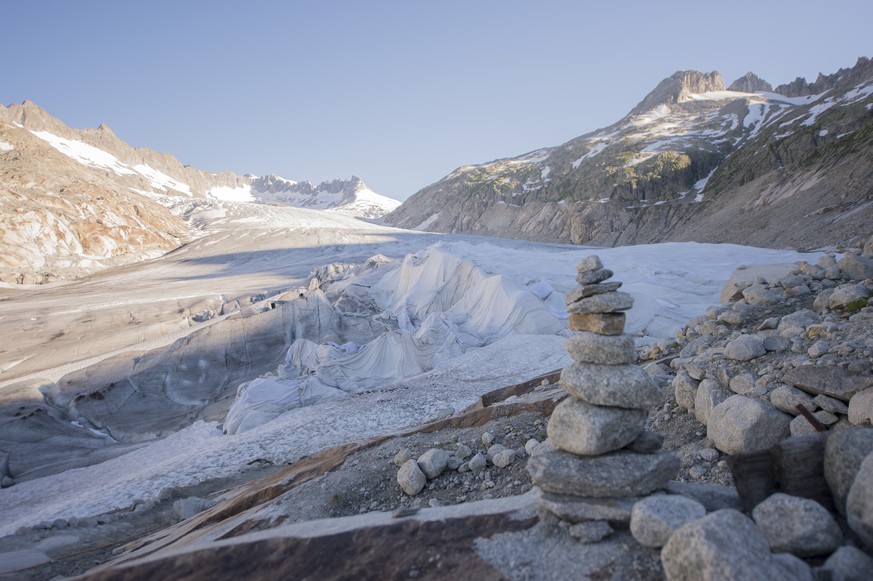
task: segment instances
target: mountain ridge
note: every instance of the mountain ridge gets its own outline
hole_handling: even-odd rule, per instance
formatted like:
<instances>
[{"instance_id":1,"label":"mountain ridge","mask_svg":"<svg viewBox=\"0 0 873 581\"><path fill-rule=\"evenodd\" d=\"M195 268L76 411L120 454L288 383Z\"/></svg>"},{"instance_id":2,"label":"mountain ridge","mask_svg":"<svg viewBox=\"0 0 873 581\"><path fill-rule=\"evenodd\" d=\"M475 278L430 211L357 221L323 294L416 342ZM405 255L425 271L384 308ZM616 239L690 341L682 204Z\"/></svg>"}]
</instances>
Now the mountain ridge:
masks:
<instances>
[{"instance_id":1,"label":"mountain ridge","mask_svg":"<svg viewBox=\"0 0 873 581\"><path fill-rule=\"evenodd\" d=\"M830 87L818 95L793 97L784 85L772 91L746 92L724 90L720 74L680 71L665 79L620 121L557 146L483 164L462 166L412 196L385 218L386 223L406 228L582 244L615 245L671 241L730 242L767 246L808 248L856 242L873 233L867 203L872 196L873 147L867 137L873 122L873 67L870 60L862 57L854 67L819 77L818 87ZM765 82L752 73L731 84L766 88Z\"/></svg>"}]
</instances>

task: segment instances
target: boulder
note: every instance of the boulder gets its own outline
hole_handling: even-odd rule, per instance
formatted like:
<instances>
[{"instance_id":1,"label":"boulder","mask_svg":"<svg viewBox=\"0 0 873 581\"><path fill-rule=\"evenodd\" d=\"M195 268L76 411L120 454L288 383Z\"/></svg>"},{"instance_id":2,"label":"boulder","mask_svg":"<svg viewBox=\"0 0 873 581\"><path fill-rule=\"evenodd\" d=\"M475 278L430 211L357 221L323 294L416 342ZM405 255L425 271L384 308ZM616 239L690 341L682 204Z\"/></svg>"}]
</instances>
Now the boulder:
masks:
<instances>
[{"instance_id":1,"label":"boulder","mask_svg":"<svg viewBox=\"0 0 873 581\"><path fill-rule=\"evenodd\" d=\"M173 510L176 517L182 520L185 520L209 508L213 507L216 503L214 500L196 497L189 497L177 500L173 504Z\"/></svg>"},{"instance_id":2,"label":"boulder","mask_svg":"<svg viewBox=\"0 0 873 581\"><path fill-rule=\"evenodd\" d=\"M824 366L820 367L808 365L791 369L784 374L782 381L787 384L792 385L806 392L814 395L821 394L829 396L842 401L847 402L857 393L873 386L873 376L850 373L848 369L840 366Z\"/></svg>"},{"instance_id":3,"label":"boulder","mask_svg":"<svg viewBox=\"0 0 873 581\"><path fill-rule=\"evenodd\" d=\"M859 310L868 303L871 293L864 284L846 284L838 287L831 293L828 302L828 308L835 310L844 310L852 312Z\"/></svg>"},{"instance_id":4,"label":"boulder","mask_svg":"<svg viewBox=\"0 0 873 581\"><path fill-rule=\"evenodd\" d=\"M397 482L404 493L410 496L417 495L425 486L427 479L415 460L410 459L400 467L397 476Z\"/></svg>"},{"instance_id":5,"label":"boulder","mask_svg":"<svg viewBox=\"0 0 873 581\"><path fill-rule=\"evenodd\" d=\"M606 280L612 277L614 273L610 269L602 268L597 269L577 272L576 281L581 285L597 284Z\"/></svg>"},{"instance_id":6,"label":"boulder","mask_svg":"<svg viewBox=\"0 0 873 581\"><path fill-rule=\"evenodd\" d=\"M687 497L675 495L652 495L635 504L631 512L630 530L635 539L642 545L652 548L662 548L676 529L689 522L705 516L706 510L702 504Z\"/></svg>"},{"instance_id":7,"label":"boulder","mask_svg":"<svg viewBox=\"0 0 873 581\"><path fill-rule=\"evenodd\" d=\"M627 293L619 291L615 291L607 293L601 294L581 299L567 306L567 313L610 313L618 311L629 310L633 305L633 299L631 295Z\"/></svg>"},{"instance_id":8,"label":"boulder","mask_svg":"<svg viewBox=\"0 0 873 581\"><path fill-rule=\"evenodd\" d=\"M748 361L762 356L766 354L766 350L761 339L753 335L741 335L741 336L729 342L725 347L724 355L726 359L738 361Z\"/></svg>"},{"instance_id":9,"label":"boulder","mask_svg":"<svg viewBox=\"0 0 873 581\"><path fill-rule=\"evenodd\" d=\"M824 465L824 476L833 495L835 505L839 513L845 516L846 512L846 501L851 487L854 482L861 464L866 457L873 452L873 428L854 428L834 431L828 435L825 448Z\"/></svg>"},{"instance_id":10,"label":"boulder","mask_svg":"<svg viewBox=\"0 0 873 581\"><path fill-rule=\"evenodd\" d=\"M850 400L848 407L848 418L849 422L857 426L870 425L873 423L873 388L856 393Z\"/></svg>"},{"instance_id":11,"label":"boulder","mask_svg":"<svg viewBox=\"0 0 873 581\"><path fill-rule=\"evenodd\" d=\"M544 491L539 486L533 486L530 494L536 501L537 505L564 520L574 523L592 520L604 520L616 525L627 525L630 521L632 508L639 499L638 497L595 498L551 493Z\"/></svg>"},{"instance_id":12,"label":"boulder","mask_svg":"<svg viewBox=\"0 0 873 581\"><path fill-rule=\"evenodd\" d=\"M614 407L596 406L574 398L568 398L555 407L547 426L548 437L560 448L575 454L596 455L619 449L631 443L643 429L648 413L644 410L627 409Z\"/></svg>"},{"instance_id":13,"label":"boulder","mask_svg":"<svg viewBox=\"0 0 873 581\"><path fill-rule=\"evenodd\" d=\"M710 379L704 379L700 383L696 394L694 412L698 421L705 425L707 424L712 409L730 397L732 393L722 387L717 381Z\"/></svg>"},{"instance_id":14,"label":"boulder","mask_svg":"<svg viewBox=\"0 0 873 581\"><path fill-rule=\"evenodd\" d=\"M573 397L594 405L643 410L648 410L661 404L663 400L662 393L642 369L634 365L625 365L621 366L574 364L562 369L559 385Z\"/></svg>"},{"instance_id":15,"label":"boulder","mask_svg":"<svg viewBox=\"0 0 873 581\"><path fill-rule=\"evenodd\" d=\"M796 388L785 385L780 385L773 390L770 394L770 403L778 410L787 413L793 416L798 416L800 413L796 406L801 405L811 412L815 410L817 406L813 401L813 398L806 393Z\"/></svg>"},{"instance_id":16,"label":"boulder","mask_svg":"<svg viewBox=\"0 0 873 581\"><path fill-rule=\"evenodd\" d=\"M547 492L585 497L613 497L646 495L663 488L677 474L681 462L675 454L663 451L655 454L641 454L623 450L604 456L578 456L558 449L531 457L528 462L527 469L535 483Z\"/></svg>"},{"instance_id":17,"label":"boulder","mask_svg":"<svg viewBox=\"0 0 873 581\"><path fill-rule=\"evenodd\" d=\"M813 500L780 493L775 493L755 507L752 513L752 517L766 538L772 552L788 552L801 557L810 557L830 554L838 548L842 541L842 534L839 527L827 509Z\"/></svg>"},{"instance_id":18,"label":"boulder","mask_svg":"<svg viewBox=\"0 0 873 581\"><path fill-rule=\"evenodd\" d=\"M785 293L780 289L771 288L765 285L759 284L753 284L742 291L743 298L749 305L773 305L781 303L785 298Z\"/></svg>"},{"instance_id":19,"label":"boulder","mask_svg":"<svg viewBox=\"0 0 873 581\"><path fill-rule=\"evenodd\" d=\"M826 579L830 581L856 581L869 578L873 567L873 559L862 551L852 546L842 546L830 556L818 570L818 579Z\"/></svg>"},{"instance_id":20,"label":"boulder","mask_svg":"<svg viewBox=\"0 0 873 581\"><path fill-rule=\"evenodd\" d=\"M859 256L851 252L846 252L837 264L844 277L855 280L864 280L869 278L873 278L873 258L866 256Z\"/></svg>"},{"instance_id":21,"label":"boulder","mask_svg":"<svg viewBox=\"0 0 873 581\"><path fill-rule=\"evenodd\" d=\"M678 372L672 383L675 398L678 405L686 410L690 410L694 408L696 397L696 393L699 386L699 381L694 379L683 369Z\"/></svg>"},{"instance_id":22,"label":"boulder","mask_svg":"<svg viewBox=\"0 0 873 581\"><path fill-rule=\"evenodd\" d=\"M429 480L436 478L446 469L450 455L447 451L435 448L431 448L419 457L417 462L421 470Z\"/></svg>"},{"instance_id":23,"label":"boulder","mask_svg":"<svg viewBox=\"0 0 873 581\"><path fill-rule=\"evenodd\" d=\"M777 443L789 435L791 417L762 402L740 395L733 395L711 410L707 427L707 435L718 449L729 454L740 454L768 448Z\"/></svg>"},{"instance_id":24,"label":"boulder","mask_svg":"<svg viewBox=\"0 0 873 581\"><path fill-rule=\"evenodd\" d=\"M589 364L612 365L624 365L633 363L636 359L634 339L631 335L606 336L590 332L578 332L571 335L566 344L566 349L575 362Z\"/></svg>"},{"instance_id":25,"label":"boulder","mask_svg":"<svg viewBox=\"0 0 873 581\"><path fill-rule=\"evenodd\" d=\"M586 331L596 333L602 335L619 335L623 333L625 325L626 315L622 312L617 313L574 313L570 315L569 322L569 326L572 331Z\"/></svg>"},{"instance_id":26,"label":"boulder","mask_svg":"<svg viewBox=\"0 0 873 581\"><path fill-rule=\"evenodd\" d=\"M661 551L662 564L668 580L731 579L735 580L756 579L787 579L787 572L772 555L768 548L766 539L753 521L738 511L726 509L714 512L702 518L683 525L670 538Z\"/></svg>"},{"instance_id":27,"label":"boulder","mask_svg":"<svg viewBox=\"0 0 873 581\"><path fill-rule=\"evenodd\" d=\"M873 453L867 455L861 464L855 479L850 489L846 502L846 519L849 526L868 548L873 548Z\"/></svg>"},{"instance_id":28,"label":"boulder","mask_svg":"<svg viewBox=\"0 0 873 581\"><path fill-rule=\"evenodd\" d=\"M785 578L794 581L816 581L816 577L811 568L807 563L794 555L789 553L776 553L771 556L789 575Z\"/></svg>"}]
</instances>

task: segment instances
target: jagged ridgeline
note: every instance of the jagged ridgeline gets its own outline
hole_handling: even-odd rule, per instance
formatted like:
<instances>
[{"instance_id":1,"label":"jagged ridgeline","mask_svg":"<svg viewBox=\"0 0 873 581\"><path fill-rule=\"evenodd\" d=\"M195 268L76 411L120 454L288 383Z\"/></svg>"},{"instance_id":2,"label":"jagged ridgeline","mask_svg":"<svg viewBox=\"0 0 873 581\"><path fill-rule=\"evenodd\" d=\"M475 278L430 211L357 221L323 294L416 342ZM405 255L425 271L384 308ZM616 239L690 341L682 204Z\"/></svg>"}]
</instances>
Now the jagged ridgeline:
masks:
<instances>
[{"instance_id":1,"label":"jagged ridgeline","mask_svg":"<svg viewBox=\"0 0 873 581\"><path fill-rule=\"evenodd\" d=\"M402 227L439 231L504 236L534 240L611 245L689 240L807 248L863 240L873 232L873 111L873 63L862 57L855 66L807 83L803 78L775 88L750 72L727 87L718 72L680 71L665 79L625 117L613 125L550 148L474 166L464 166L415 194L385 220Z\"/></svg>"}]
</instances>

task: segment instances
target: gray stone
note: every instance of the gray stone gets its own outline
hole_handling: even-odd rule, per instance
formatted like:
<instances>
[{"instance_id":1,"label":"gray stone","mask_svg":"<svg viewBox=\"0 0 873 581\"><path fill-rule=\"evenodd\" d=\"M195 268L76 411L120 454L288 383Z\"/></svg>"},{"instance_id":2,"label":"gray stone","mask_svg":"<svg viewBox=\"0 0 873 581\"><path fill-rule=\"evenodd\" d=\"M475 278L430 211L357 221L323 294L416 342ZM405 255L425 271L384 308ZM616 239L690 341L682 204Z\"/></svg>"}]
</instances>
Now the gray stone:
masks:
<instances>
[{"instance_id":1,"label":"gray stone","mask_svg":"<svg viewBox=\"0 0 873 581\"><path fill-rule=\"evenodd\" d=\"M780 385L770 393L770 401L773 406L780 411L796 416L801 413L796 406L801 405L811 412L816 409L816 405L808 394L794 387L784 385Z\"/></svg>"},{"instance_id":2,"label":"gray stone","mask_svg":"<svg viewBox=\"0 0 873 581\"><path fill-rule=\"evenodd\" d=\"M708 512L724 509L742 510L742 504L737 491L735 487L701 483L672 481L666 486L666 491L671 494L682 495L695 500L702 504Z\"/></svg>"},{"instance_id":3,"label":"gray stone","mask_svg":"<svg viewBox=\"0 0 873 581\"><path fill-rule=\"evenodd\" d=\"M395 466L399 468L409 460L412 459L412 454L409 450L404 448L399 451L395 455L393 459Z\"/></svg>"},{"instance_id":4,"label":"gray stone","mask_svg":"<svg viewBox=\"0 0 873 581\"><path fill-rule=\"evenodd\" d=\"M748 395L752 393L755 388L755 379L753 375L748 373L736 375L729 381L730 390L741 395Z\"/></svg>"},{"instance_id":5,"label":"gray stone","mask_svg":"<svg viewBox=\"0 0 873 581\"><path fill-rule=\"evenodd\" d=\"M606 336L589 332L579 332L571 334L566 343L566 350L576 363L607 365L625 365L634 363L637 357L635 349L634 338L629 335Z\"/></svg>"},{"instance_id":6,"label":"gray stone","mask_svg":"<svg viewBox=\"0 0 873 581\"><path fill-rule=\"evenodd\" d=\"M478 453L472 457L468 464L469 469L474 472L480 470L484 469L487 465L487 459L482 453Z\"/></svg>"},{"instance_id":7,"label":"gray stone","mask_svg":"<svg viewBox=\"0 0 873 581\"><path fill-rule=\"evenodd\" d=\"M731 341L725 346L724 355L726 359L741 361L748 361L765 355L766 351L760 338L752 335L743 335Z\"/></svg>"},{"instance_id":8,"label":"gray stone","mask_svg":"<svg viewBox=\"0 0 873 581\"><path fill-rule=\"evenodd\" d=\"M865 579L869 579L871 571L873 571L873 559L862 551L852 546L842 546L830 556L818 570L819 579L831 581L859 581Z\"/></svg>"},{"instance_id":9,"label":"gray stone","mask_svg":"<svg viewBox=\"0 0 873 581\"><path fill-rule=\"evenodd\" d=\"M704 506L698 502L684 496L674 495L652 495L635 504L631 512L630 530L635 539L642 545L652 548L662 548L676 529L689 522L703 517L706 513Z\"/></svg>"},{"instance_id":10,"label":"gray stone","mask_svg":"<svg viewBox=\"0 0 873 581\"><path fill-rule=\"evenodd\" d=\"M401 466L397 474L397 482L404 493L410 496L415 496L423 489L427 481L426 477L415 460L410 459Z\"/></svg>"},{"instance_id":11,"label":"gray stone","mask_svg":"<svg viewBox=\"0 0 873 581\"><path fill-rule=\"evenodd\" d=\"M843 402L831 397L820 394L813 397L813 402L822 409L835 414L848 415L848 406Z\"/></svg>"},{"instance_id":12,"label":"gray stone","mask_svg":"<svg viewBox=\"0 0 873 581\"><path fill-rule=\"evenodd\" d=\"M576 267L578 272L587 272L599 270L603 268L603 265L599 256L595 255L589 255L578 262Z\"/></svg>"},{"instance_id":13,"label":"gray stone","mask_svg":"<svg viewBox=\"0 0 873 581\"><path fill-rule=\"evenodd\" d=\"M815 299L813 303L813 309L817 312L824 313L828 308L830 298L834 291L834 289L824 289L817 294Z\"/></svg>"},{"instance_id":14,"label":"gray stone","mask_svg":"<svg viewBox=\"0 0 873 581\"><path fill-rule=\"evenodd\" d=\"M745 301L751 305L775 305L781 303L785 298L785 293L780 289L770 288L761 284L754 284L742 290L742 295Z\"/></svg>"},{"instance_id":15,"label":"gray stone","mask_svg":"<svg viewBox=\"0 0 873 581\"><path fill-rule=\"evenodd\" d=\"M489 432L484 432L481 437L481 441L483 445L487 447L491 446L494 441L494 435Z\"/></svg>"},{"instance_id":16,"label":"gray stone","mask_svg":"<svg viewBox=\"0 0 873 581\"><path fill-rule=\"evenodd\" d=\"M849 526L852 530L864 543L869 548L873 548L873 453L867 455L861 464L855 479L850 489L846 502L846 519Z\"/></svg>"},{"instance_id":17,"label":"gray stone","mask_svg":"<svg viewBox=\"0 0 873 581\"><path fill-rule=\"evenodd\" d=\"M824 465L824 476L833 495L836 507L839 513L845 516L846 500L852 485L863 461L873 450L873 428L851 428L832 432L828 435L825 448Z\"/></svg>"},{"instance_id":18,"label":"gray stone","mask_svg":"<svg viewBox=\"0 0 873 581\"><path fill-rule=\"evenodd\" d=\"M525 444L525 451L529 457L530 456L533 455L534 450L541 444L536 438L530 438Z\"/></svg>"},{"instance_id":19,"label":"gray stone","mask_svg":"<svg viewBox=\"0 0 873 581\"><path fill-rule=\"evenodd\" d=\"M640 498L636 497L595 498L551 493L544 491L539 486L533 486L530 495L535 499L538 506L564 520L574 523L593 520L603 520L619 526L625 526L630 522L632 507Z\"/></svg>"},{"instance_id":20,"label":"gray stone","mask_svg":"<svg viewBox=\"0 0 873 581\"><path fill-rule=\"evenodd\" d=\"M853 252L846 252L837 264L842 274L847 278L857 280L864 280L869 278L873 278L873 260L869 257L855 255Z\"/></svg>"},{"instance_id":21,"label":"gray stone","mask_svg":"<svg viewBox=\"0 0 873 581\"><path fill-rule=\"evenodd\" d=\"M530 457L527 468L534 482L544 490L549 492L587 497L609 497L646 495L656 490L662 489L679 470L680 464L678 457L672 453L640 454L622 450L609 455L584 457L557 450Z\"/></svg>"},{"instance_id":22,"label":"gray stone","mask_svg":"<svg viewBox=\"0 0 873 581\"><path fill-rule=\"evenodd\" d=\"M694 412L698 421L705 425L707 424L712 409L732 395L729 391L724 389L717 381L710 379L704 379L700 383L696 394Z\"/></svg>"},{"instance_id":23,"label":"gray stone","mask_svg":"<svg viewBox=\"0 0 873 581\"><path fill-rule=\"evenodd\" d=\"M816 359L828 353L829 348L830 350L830 344L826 341L820 340L812 344L807 350L808 355L812 358Z\"/></svg>"},{"instance_id":24,"label":"gray stone","mask_svg":"<svg viewBox=\"0 0 873 581\"><path fill-rule=\"evenodd\" d=\"M806 562L795 556L789 553L775 553L771 556L787 573L787 579L794 581L816 581L816 577L811 567Z\"/></svg>"},{"instance_id":25,"label":"gray stone","mask_svg":"<svg viewBox=\"0 0 873 581\"><path fill-rule=\"evenodd\" d=\"M857 393L873 386L873 376L869 375L852 374L845 368L837 366L825 366L819 367L807 365L788 370L784 375L782 381L813 395L820 394L826 395L842 401L847 402Z\"/></svg>"},{"instance_id":26,"label":"gray stone","mask_svg":"<svg viewBox=\"0 0 873 581\"><path fill-rule=\"evenodd\" d=\"M675 398L678 405L685 409L690 410L694 408L697 390L700 382L694 379L684 370L680 370L677 374L672 383Z\"/></svg>"},{"instance_id":27,"label":"gray stone","mask_svg":"<svg viewBox=\"0 0 873 581\"><path fill-rule=\"evenodd\" d=\"M583 298L586 298L598 294L602 294L618 290L622 286L622 282L610 282L612 283L590 284L582 285L570 291L565 297L565 303L569 305Z\"/></svg>"},{"instance_id":28,"label":"gray stone","mask_svg":"<svg viewBox=\"0 0 873 581\"><path fill-rule=\"evenodd\" d=\"M801 557L809 557L830 554L838 548L842 541L842 532L828 510L814 500L776 493L757 505L752 512L752 517L766 538L772 552L788 552Z\"/></svg>"},{"instance_id":29,"label":"gray stone","mask_svg":"<svg viewBox=\"0 0 873 581\"><path fill-rule=\"evenodd\" d=\"M817 428L808 421L803 415L798 415L792 419L789 425L789 431L791 436L802 436L817 433Z\"/></svg>"},{"instance_id":30,"label":"gray stone","mask_svg":"<svg viewBox=\"0 0 873 581\"><path fill-rule=\"evenodd\" d=\"M626 319L625 313L621 312L617 313L574 313L570 315L569 322L570 331L586 331L596 333L602 335L619 335L623 333Z\"/></svg>"},{"instance_id":31,"label":"gray stone","mask_svg":"<svg viewBox=\"0 0 873 581\"><path fill-rule=\"evenodd\" d=\"M559 385L572 396L595 405L647 410L662 404L663 394L641 368L633 365L620 366L574 364L562 369Z\"/></svg>"},{"instance_id":32,"label":"gray stone","mask_svg":"<svg viewBox=\"0 0 873 581\"><path fill-rule=\"evenodd\" d=\"M458 458L465 459L469 457L472 453L470 447L462 443L458 444L455 454Z\"/></svg>"},{"instance_id":33,"label":"gray stone","mask_svg":"<svg viewBox=\"0 0 873 581\"><path fill-rule=\"evenodd\" d=\"M568 398L556 406L548 423L547 432L549 437L559 448L575 454L596 455L619 449L631 443L643 429L648 413L644 410L639 410L591 405L583 401L572 398Z\"/></svg>"},{"instance_id":34,"label":"gray stone","mask_svg":"<svg viewBox=\"0 0 873 581\"><path fill-rule=\"evenodd\" d=\"M605 268L586 271L581 271L577 272L576 281L581 285L597 284L606 280L613 276L614 272L609 269Z\"/></svg>"},{"instance_id":35,"label":"gray stone","mask_svg":"<svg viewBox=\"0 0 873 581\"><path fill-rule=\"evenodd\" d=\"M448 460L450 455L447 451L435 448L431 448L419 457L417 462L421 470L429 480L436 478L447 468Z\"/></svg>"},{"instance_id":36,"label":"gray stone","mask_svg":"<svg viewBox=\"0 0 873 581\"><path fill-rule=\"evenodd\" d=\"M494 455L492 462L496 467L501 468L505 468L514 462L516 456L515 451L510 449L506 449Z\"/></svg>"},{"instance_id":37,"label":"gray stone","mask_svg":"<svg viewBox=\"0 0 873 581\"><path fill-rule=\"evenodd\" d=\"M609 313L619 311L629 310L633 305L633 299L630 294L618 291L593 296L579 300L567 307L568 313Z\"/></svg>"},{"instance_id":38,"label":"gray stone","mask_svg":"<svg viewBox=\"0 0 873 581\"><path fill-rule=\"evenodd\" d=\"M488 460L493 462L493 459L495 455L504 451L508 449L504 446L499 444L494 444L488 448L486 452L486 456Z\"/></svg>"},{"instance_id":39,"label":"gray stone","mask_svg":"<svg viewBox=\"0 0 873 581\"><path fill-rule=\"evenodd\" d=\"M829 298L828 303L829 308L835 310L857 310L866 304L865 301L872 295L864 284L846 284L836 288Z\"/></svg>"},{"instance_id":40,"label":"gray stone","mask_svg":"<svg viewBox=\"0 0 873 581\"><path fill-rule=\"evenodd\" d=\"M865 243L862 250L862 255L869 256L873 255L873 235L872 234L868 240Z\"/></svg>"},{"instance_id":41,"label":"gray stone","mask_svg":"<svg viewBox=\"0 0 873 581\"><path fill-rule=\"evenodd\" d=\"M568 534L582 544L588 544L598 542L611 535L614 531L608 522L601 520L596 521L580 522L569 527Z\"/></svg>"},{"instance_id":42,"label":"gray stone","mask_svg":"<svg viewBox=\"0 0 873 581\"><path fill-rule=\"evenodd\" d=\"M777 328L780 333L787 329L799 329L804 330L811 325L821 323L821 317L816 313L808 309L800 309L781 318Z\"/></svg>"},{"instance_id":43,"label":"gray stone","mask_svg":"<svg viewBox=\"0 0 873 581\"><path fill-rule=\"evenodd\" d=\"M683 525L670 538L660 553L667 580L729 579L733 580L760 579L785 579L785 571L772 556L767 546L766 539L752 520L737 511L727 509L714 512L702 518Z\"/></svg>"},{"instance_id":44,"label":"gray stone","mask_svg":"<svg viewBox=\"0 0 873 581\"><path fill-rule=\"evenodd\" d=\"M849 402L848 409L848 421L857 426L870 425L873 423L873 389L868 389L854 394Z\"/></svg>"},{"instance_id":45,"label":"gray stone","mask_svg":"<svg viewBox=\"0 0 873 581\"><path fill-rule=\"evenodd\" d=\"M788 351L791 347L791 340L787 337L777 335L765 337L762 341L763 346L767 352L773 352L780 353Z\"/></svg>"},{"instance_id":46,"label":"gray stone","mask_svg":"<svg viewBox=\"0 0 873 581\"><path fill-rule=\"evenodd\" d=\"M740 395L734 395L715 407L710 414L707 430L707 435L718 449L729 454L746 453L771 447L789 435L791 418L765 403Z\"/></svg>"}]
</instances>

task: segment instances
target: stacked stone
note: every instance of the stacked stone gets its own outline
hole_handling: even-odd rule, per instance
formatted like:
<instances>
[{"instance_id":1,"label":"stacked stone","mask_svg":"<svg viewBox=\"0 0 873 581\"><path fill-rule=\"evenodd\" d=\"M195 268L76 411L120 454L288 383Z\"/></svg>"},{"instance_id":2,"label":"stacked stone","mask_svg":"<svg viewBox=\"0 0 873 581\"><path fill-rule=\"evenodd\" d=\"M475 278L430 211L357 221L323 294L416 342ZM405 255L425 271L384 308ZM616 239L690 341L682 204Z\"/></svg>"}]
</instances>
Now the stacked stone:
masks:
<instances>
[{"instance_id":1,"label":"stacked stone","mask_svg":"<svg viewBox=\"0 0 873 581\"><path fill-rule=\"evenodd\" d=\"M680 463L674 454L661 451L661 440L653 434L643 431L648 411L662 402L662 394L644 371L634 364L636 357L633 337L624 333L625 311L632 307L633 299L629 294L619 291L620 282L606 282L614 273L604 267L597 256L589 256L577 265L577 282L581 285L566 296L572 334L567 343L567 349L575 363L562 370L560 385L570 396L556 407L549 422L547 432L553 449L533 454L527 467L537 487L534 492L543 507L568 520L580 521L601 519L619 522L629 520L630 508L639 497L665 487L678 471Z\"/></svg>"}]
</instances>

